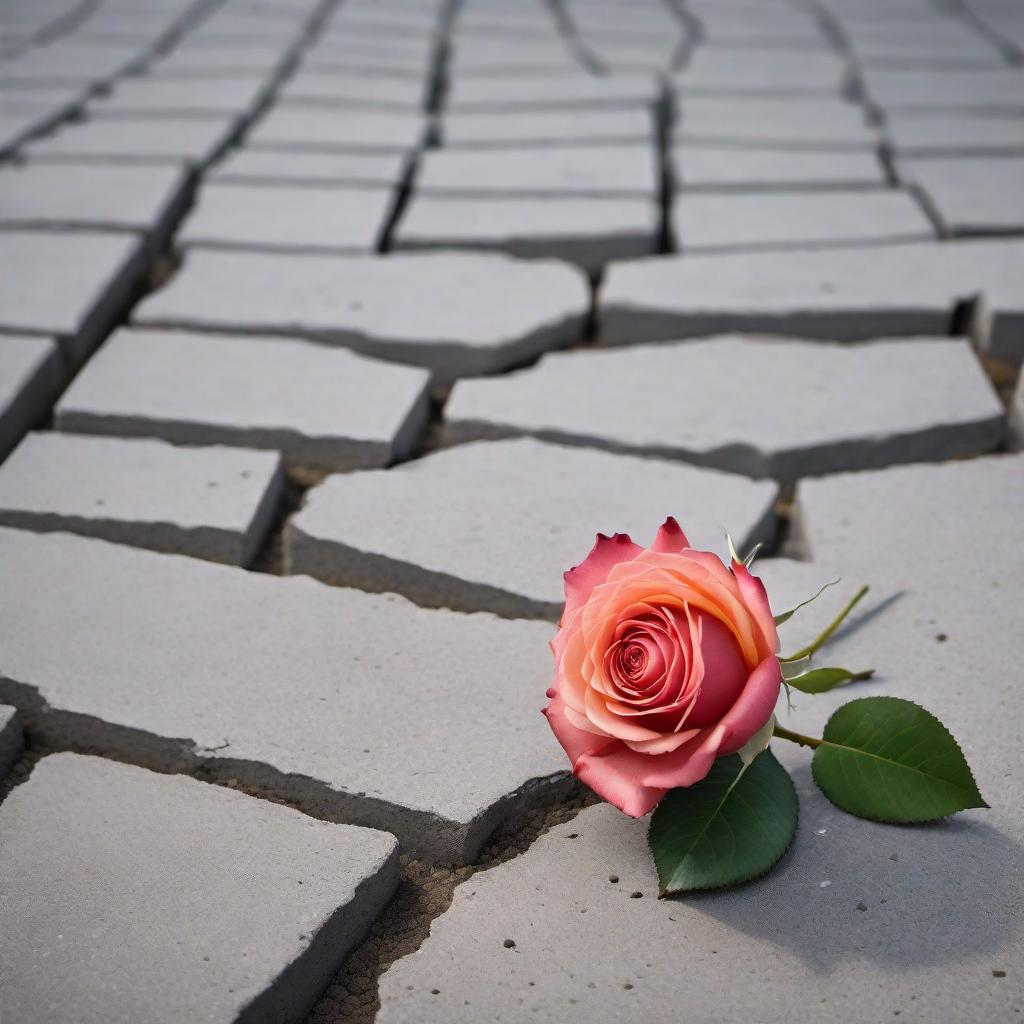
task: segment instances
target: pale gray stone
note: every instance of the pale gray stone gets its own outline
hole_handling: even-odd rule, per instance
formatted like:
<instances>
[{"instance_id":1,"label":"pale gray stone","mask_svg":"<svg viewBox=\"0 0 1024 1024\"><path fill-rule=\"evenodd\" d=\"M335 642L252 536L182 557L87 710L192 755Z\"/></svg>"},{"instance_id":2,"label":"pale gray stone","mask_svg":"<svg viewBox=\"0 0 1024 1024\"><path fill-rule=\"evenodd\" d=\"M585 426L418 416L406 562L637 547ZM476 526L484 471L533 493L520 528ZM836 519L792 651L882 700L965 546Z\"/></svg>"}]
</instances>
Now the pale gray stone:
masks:
<instances>
[{"instance_id":1,"label":"pale gray stone","mask_svg":"<svg viewBox=\"0 0 1024 1024\"><path fill-rule=\"evenodd\" d=\"M0 468L0 524L45 532L63 530L162 551L246 566L252 559L272 522L284 482L279 454L222 447L175 447L159 440L90 437L58 433L30 433Z\"/></svg>"},{"instance_id":2,"label":"pale gray stone","mask_svg":"<svg viewBox=\"0 0 1024 1024\"><path fill-rule=\"evenodd\" d=\"M177 165L185 161L201 167L215 159L233 140L241 124L236 118L156 118L94 117L88 120L70 124L50 135L27 144L26 151L31 160L96 160L106 162L173 163Z\"/></svg>"},{"instance_id":3,"label":"pale gray stone","mask_svg":"<svg viewBox=\"0 0 1024 1024\"><path fill-rule=\"evenodd\" d=\"M863 108L836 98L803 98L793 99L741 97L690 97L684 87L673 135L676 141L685 144L729 144L746 147L785 147L794 149L873 151L880 143L879 130L867 123Z\"/></svg>"},{"instance_id":4,"label":"pale gray stone","mask_svg":"<svg viewBox=\"0 0 1024 1024\"><path fill-rule=\"evenodd\" d=\"M5 974L4 1019L11 1024L45 1020L54 1024L167 1024L184 1021L224 1024L240 1020L299 1022L388 901L398 882L397 843L388 833L318 821L292 809L199 781L71 753L60 753L44 758L1 805L0 908L6 920L19 922L16 932L7 931L0 950Z\"/></svg>"},{"instance_id":5,"label":"pale gray stone","mask_svg":"<svg viewBox=\"0 0 1024 1024\"><path fill-rule=\"evenodd\" d=\"M758 95L838 94L845 80L847 68L840 55L824 46L800 54L799 59L794 59L792 54L767 50L720 47L707 45L698 48L684 70L673 77L683 95L690 93L731 94L748 92Z\"/></svg>"},{"instance_id":6,"label":"pale gray stone","mask_svg":"<svg viewBox=\"0 0 1024 1024\"><path fill-rule=\"evenodd\" d=\"M999 111L1020 114L1024 111L1024 70L997 66L990 69L957 71L890 68L872 68L863 75L868 100L884 111L933 110Z\"/></svg>"},{"instance_id":7,"label":"pale gray stone","mask_svg":"<svg viewBox=\"0 0 1024 1024\"><path fill-rule=\"evenodd\" d=\"M175 771L202 770L211 780L237 780L322 817L392 830L408 853L451 861L473 859L494 827L534 791L564 782L565 757L537 714L551 677L550 624L418 608L396 595L371 595L301 577L284 578L57 533L44 535L0 528L0 548L5 584L0 590L0 640L4 654L0 700L33 710L40 735Z\"/></svg>"},{"instance_id":8,"label":"pale gray stone","mask_svg":"<svg viewBox=\"0 0 1024 1024\"><path fill-rule=\"evenodd\" d=\"M303 186L295 187L220 182L206 184L200 190L196 203L175 238L181 245L233 249L253 249L282 252L304 252L371 253L377 250L389 211L394 201L392 189L386 187L353 189Z\"/></svg>"},{"instance_id":9,"label":"pale gray stone","mask_svg":"<svg viewBox=\"0 0 1024 1024\"><path fill-rule=\"evenodd\" d=\"M446 148L427 150L422 156L415 181L417 195L549 196L656 198L660 188L660 171L654 149L634 146L567 147L504 149L496 152Z\"/></svg>"},{"instance_id":10,"label":"pale gray stone","mask_svg":"<svg viewBox=\"0 0 1024 1024\"><path fill-rule=\"evenodd\" d=\"M418 368L389 365L348 352L281 338L248 338L119 329L70 386L56 408L56 422L61 430L121 436L154 437L181 444L216 444L281 450L290 464L337 469L383 465L408 456L427 420L428 374Z\"/></svg>"},{"instance_id":11,"label":"pale gray stone","mask_svg":"<svg viewBox=\"0 0 1024 1024\"><path fill-rule=\"evenodd\" d=\"M21 727L16 716L15 708L0 704L0 784L9 769L20 756L23 748L23 739Z\"/></svg>"},{"instance_id":12,"label":"pale gray stone","mask_svg":"<svg viewBox=\"0 0 1024 1024\"><path fill-rule=\"evenodd\" d=\"M294 58L296 47L268 41L263 43L188 46L187 39L185 43L176 47L151 65L150 72L162 77L182 79L216 77L235 78L241 76L260 74L273 75L288 67Z\"/></svg>"},{"instance_id":13,"label":"pale gray stone","mask_svg":"<svg viewBox=\"0 0 1024 1024\"><path fill-rule=\"evenodd\" d=\"M120 79L109 94L95 99L92 109L99 115L125 115L131 118L250 115L270 96L271 81L263 74L249 74L236 77L223 77L185 81L153 75Z\"/></svg>"},{"instance_id":14,"label":"pale gray stone","mask_svg":"<svg viewBox=\"0 0 1024 1024\"><path fill-rule=\"evenodd\" d=\"M142 270L142 240L134 235L105 234L86 232L37 232L10 230L0 232L0 265L6 269L0 276L0 327L9 331L57 336L66 358L75 366L89 354L123 310Z\"/></svg>"},{"instance_id":15,"label":"pale gray stone","mask_svg":"<svg viewBox=\"0 0 1024 1024\"><path fill-rule=\"evenodd\" d=\"M1024 154L1024 122L1020 117L987 115L983 113L914 112L902 114L887 114L884 126L885 135L892 149L900 156L936 156Z\"/></svg>"},{"instance_id":16,"label":"pale gray stone","mask_svg":"<svg viewBox=\"0 0 1024 1024\"><path fill-rule=\"evenodd\" d=\"M283 86L279 94L279 102L297 105L354 106L364 110L384 110L415 111L423 108L426 95L426 83L422 77L407 77L385 74L371 75L352 72L348 74L311 69L300 71Z\"/></svg>"},{"instance_id":17,"label":"pale gray stone","mask_svg":"<svg viewBox=\"0 0 1024 1024\"><path fill-rule=\"evenodd\" d=\"M726 526L744 550L769 539L773 526L775 485L673 463L549 444L526 438L461 445L390 470L334 475L308 493L304 508L290 520L285 538L288 570L367 590L396 590L422 605L471 611L483 609L514 617L558 617L563 603L562 571L580 562L599 533L625 532L647 545L668 514L677 517L695 547L720 548Z\"/></svg>"},{"instance_id":18,"label":"pale gray stone","mask_svg":"<svg viewBox=\"0 0 1024 1024\"><path fill-rule=\"evenodd\" d=\"M75 45L73 39L55 41L49 45L33 47L0 65L0 88L60 84L102 85L129 71L138 70L145 62L147 55L134 45Z\"/></svg>"},{"instance_id":19,"label":"pale gray stone","mask_svg":"<svg viewBox=\"0 0 1024 1024\"><path fill-rule=\"evenodd\" d=\"M609 198L555 197L475 197L414 195L393 233L390 246L397 250L424 249L476 249L500 251L523 258L547 257L568 260L591 272L599 271L608 261L649 255L657 250L660 211L655 201L625 197Z\"/></svg>"},{"instance_id":20,"label":"pale gray stone","mask_svg":"<svg viewBox=\"0 0 1024 1024\"><path fill-rule=\"evenodd\" d=\"M444 145L475 148L599 144L654 145L654 122L652 113L641 109L617 110L572 110L488 113L452 113L445 116L439 130Z\"/></svg>"},{"instance_id":21,"label":"pale gray stone","mask_svg":"<svg viewBox=\"0 0 1024 1024\"><path fill-rule=\"evenodd\" d=\"M739 189L763 191L771 189L847 189L861 187L882 187L887 181L878 156L872 152L826 151L818 152L785 148L776 149L682 144L670 149L674 180L686 190L702 189L715 190Z\"/></svg>"},{"instance_id":22,"label":"pale gray stone","mask_svg":"<svg viewBox=\"0 0 1024 1024\"><path fill-rule=\"evenodd\" d=\"M898 162L898 172L902 181L915 186L923 192L948 235L971 235L1005 233L1021 233L1024 229L1024 156L1018 157L909 159Z\"/></svg>"},{"instance_id":23,"label":"pale gray stone","mask_svg":"<svg viewBox=\"0 0 1024 1024\"><path fill-rule=\"evenodd\" d=\"M397 185L408 173L406 156L399 153L384 154L366 153L326 153L299 151L263 150L246 147L231 151L206 173L206 180L250 184L322 185Z\"/></svg>"},{"instance_id":24,"label":"pale gray stone","mask_svg":"<svg viewBox=\"0 0 1024 1024\"><path fill-rule=\"evenodd\" d=\"M428 121L419 113L362 110L358 108L336 110L293 105L277 106L254 126L247 136L247 144L259 148L304 150L327 152L356 152L405 153L423 143L427 135Z\"/></svg>"},{"instance_id":25,"label":"pale gray stone","mask_svg":"<svg viewBox=\"0 0 1024 1024\"><path fill-rule=\"evenodd\" d=\"M145 326L295 335L347 346L369 355L427 367L440 379L494 372L532 359L547 350L566 346L581 337L590 302L586 281L577 270L563 263L518 261L500 254L410 253L379 258L308 256L290 259L275 254L193 252L175 278L163 289L145 298L134 315L134 323Z\"/></svg>"},{"instance_id":26,"label":"pale gray stone","mask_svg":"<svg viewBox=\"0 0 1024 1024\"><path fill-rule=\"evenodd\" d=\"M65 376L56 342L48 338L14 335L0 335L0 463L28 430L46 418L64 382Z\"/></svg>"},{"instance_id":27,"label":"pale gray stone","mask_svg":"<svg viewBox=\"0 0 1024 1024\"><path fill-rule=\"evenodd\" d=\"M552 108L585 108L652 107L659 95L660 85L653 75L634 74L597 77L578 72L573 74L532 76L526 75L493 76L488 78L455 76L446 95L445 109L451 111L491 111L502 113L512 110L542 110Z\"/></svg>"},{"instance_id":28,"label":"pale gray stone","mask_svg":"<svg viewBox=\"0 0 1024 1024\"><path fill-rule=\"evenodd\" d=\"M852 340L877 336L942 334L948 332L957 303L983 296L984 323L972 325L978 340L994 356L1012 361L1024 359L1024 319L1019 284L1024 265L1024 245L1015 240L936 242L795 251L675 256L614 263L608 269L601 289L599 312L601 338L609 344L697 336L723 330L764 331L802 336Z\"/></svg>"},{"instance_id":29,"label":"pale gray stone","mask_svg":"<svg viewBox=\"0 0 1024 1024\"><path fill-rule=\"evenodd\" d=\"M856 346L752 336L723 336L679 343L549 355L536 367L500 378L458 382L446 408L447 429L452 440L522 434L623 451L671 457L757 477L784 479L919 460L941 459L993 449L1003 437L1002 409L968 342L958 339L887 339Z\"/></svg>"},{"instance_id":30,"label":"pale gray stone","mask_svg":"<svg viewBox=\"0 0 1024 1024\"><path fill-rule=\"evenodd\" d=\"M908 192L889 190L810 193L802 192L763 194L689 194L685 190L675 197L672 212L672 228L676 246L683 252L705 252L778 248L808 248L816 246L857 245L924 240L935 237L934 229L920 206Z\"/></svg>"},{"instance_id":31,"label":"pale gray stone","mask_svg":"<svg viewBox=\"0 0 1024 1024\"><path fill-rule=\"evenodd\" d=\"M155 241L165 239L188 199L190 180L183 167L147 167L116 165L31 163L0 169L0 226L26 228L87 228L95 230L130 230L145 233Z\"/></svg>"}]
</instances>

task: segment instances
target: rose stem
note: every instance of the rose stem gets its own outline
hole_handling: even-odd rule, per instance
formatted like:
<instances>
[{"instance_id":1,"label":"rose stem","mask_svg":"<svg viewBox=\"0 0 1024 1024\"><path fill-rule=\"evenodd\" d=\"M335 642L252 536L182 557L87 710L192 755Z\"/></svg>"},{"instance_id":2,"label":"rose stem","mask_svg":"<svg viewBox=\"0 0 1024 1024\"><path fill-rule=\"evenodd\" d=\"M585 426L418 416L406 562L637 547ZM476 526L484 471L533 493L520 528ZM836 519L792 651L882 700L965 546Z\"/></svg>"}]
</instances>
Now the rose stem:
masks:
<instances>
[{"instance_id":1,"label":"rose stem","mask_svg":"<svg viewBox=\"0 0 1024 1024\"><path fill-rule=\"evenodd\" d=\"M823 646L864 596L868 593L869 587L865 585L861 587L824 631L810 644L785 659L787 661L797 661L811 656Z\"/></svg>"},{"instance_id":2,"label":"rose stem","mask_svg":"<svg viewBox=\"0 0 1024 1024\"><path fill-rule=\"evenodd\" d=\"M824 741L820 739L804 735L787 729L776 722L773 732L774 736L785 739L803 746L807 746L813 749L819 747Z\"/></svg>"}]
</instances>

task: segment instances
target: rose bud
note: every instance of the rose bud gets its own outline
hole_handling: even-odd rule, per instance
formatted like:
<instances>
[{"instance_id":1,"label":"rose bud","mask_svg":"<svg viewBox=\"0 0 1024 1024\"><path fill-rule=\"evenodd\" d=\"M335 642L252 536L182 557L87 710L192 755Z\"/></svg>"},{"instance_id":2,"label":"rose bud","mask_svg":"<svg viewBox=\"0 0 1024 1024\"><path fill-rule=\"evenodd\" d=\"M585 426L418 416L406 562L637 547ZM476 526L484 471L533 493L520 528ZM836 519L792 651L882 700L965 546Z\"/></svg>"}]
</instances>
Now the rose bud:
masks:
<instances>
[{"instance_id":1,"label":"rose bud","mask_svg":"<svg viewBox=\"0 0 1024 1024\"><path fill-rule=\"evenodd\" d=\"M779 694L781 679L775 623L763 585L735 558L728 568L716 554L692 549L675 519L667 519L649 549L642 548L625 535L600 536L586 561L565 574L565 609L552 648L557 664L545 716L573 765L573 773L598 794L627 814L638 818L652 810L670 788L692 786L707 775L716 757L735 753L770 721Z\"/></svg>"}]
</instances>

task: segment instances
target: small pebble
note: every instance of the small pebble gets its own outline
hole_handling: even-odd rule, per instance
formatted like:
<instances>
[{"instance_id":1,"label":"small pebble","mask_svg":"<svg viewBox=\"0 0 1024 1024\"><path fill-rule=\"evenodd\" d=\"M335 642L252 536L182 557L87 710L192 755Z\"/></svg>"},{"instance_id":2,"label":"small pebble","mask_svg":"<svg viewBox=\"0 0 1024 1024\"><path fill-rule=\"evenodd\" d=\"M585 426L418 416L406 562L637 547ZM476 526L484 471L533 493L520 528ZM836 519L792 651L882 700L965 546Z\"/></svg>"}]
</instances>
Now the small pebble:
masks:
<instances>
[{"instance_id":1,"label":"small pebble","mask_svg":"<svg viewBox=\"0 0 1024 1024\"><path fill-rule=\"evenodd\" d=\"M619 878L616 874L611 874L608 879L610 883L615 884L619 883Z\"/></svg>"},{"instance_id":2,"label":"small pebble","mask_svg":"<svg viewBox=\"0 0 1024 1024\"><path fill-rule=\"evenodd\" d=\"M504 948L509 949L513 948L517 945L513 939L507 938L503 943Z\"/></svg>"},{"instance_id":3,"label":"small pebble","mask_svg":"<svg viewBox=\"0 0 1024 1024\"><path fill-rule=\"evenodd\" d=\"M826 888L832 884L830 880L825 880L819 883L819 888Z\"/></svg>"},{"instance_id":4,"label":"small pebble","mask_svg":"<svg viewBox=\"0 0 1024 1024\"><path fill-rule=\"evenodd\" d=\"M866 904L861 900L856 906L857 911L866 911L868 908Z\"/></svg>"},{"instance_id":5,"label":"small pebble","mask_svg":"<svg viewBox=\"0 0 1024 1024\"><path fill-rule=\"evenodd\" d=\"M633 891L630 898L637 899L642 898L643 894L641 891Z\"/></svg>"},{"instance_id":6,"label":"small pebble","mask_svg":"<svg viewBox=\"0 0 1024 1024\"><path fill-rule=\"evenodd\" d=\"M1001 970L996 969L992 971L993 978L1006 978L1006 970Z\"/></svg>"}]
</instances>

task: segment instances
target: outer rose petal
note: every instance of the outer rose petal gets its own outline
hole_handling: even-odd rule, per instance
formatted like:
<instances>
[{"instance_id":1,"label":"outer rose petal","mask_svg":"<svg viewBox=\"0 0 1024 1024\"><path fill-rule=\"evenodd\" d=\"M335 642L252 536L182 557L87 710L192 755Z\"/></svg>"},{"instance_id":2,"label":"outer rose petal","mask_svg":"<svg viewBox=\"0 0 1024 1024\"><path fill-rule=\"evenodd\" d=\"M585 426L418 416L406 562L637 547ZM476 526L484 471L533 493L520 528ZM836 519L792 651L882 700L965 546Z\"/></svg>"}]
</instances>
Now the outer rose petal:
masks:
<instances>
[{"instance_id":1,"label":"outer rose petal","mask_svg":"<svg viewBox=\"0 0 1024 1024\"><path fill-rule=\"evenodd\" d=\"M649 787L642 784L639 780L654 758L650 755L636 753L617 741L603 752L584 753L575 763L573 773L601 797L629 816L639 818L650 812L667 792L666 788Z\"/></svg>"},{"instance_id":2,"label":"outer rose petal","mask_svg":"<svg viewBox=\"0 0 1024 1024\"><path fill-rule=\"evenodd\" d=\"M720 722L720 726L726 730L719 752L723 755L735 753L766 723L774 711L781 687L781 669L777 659L773 654L760 663L753 671L740 697Z\"/></svg>"},{"instance_id":3,"label":"outer rose petal","mask_svg":"<svg viewBox=\"0 0 1024 1024\"><path fill-rule=\"evenodd\" d=\"M570 723L565 714L565 706L560 696L556 693L546 708L542 710L556 738L567 754L574 767L580 757L586 753L600 751L616 741L581 730Z\"/></svg>"},{"instance_id":4,"label":"outer rose petal","mask_svg":"<svg viewBox=\"0 0 1024 1024\"><path fill-rule=\"evenodd\" d=\"M593 548L584 561L564 574L565 606L561 622L566 623L575 611L585 605L595 587L605 583L612 568L619 563L631 561L644 550L624 534L616 534L610 537L599 533Z\"/></svg>"},{"instance_id":5,"label":"outer rose petal","mask_svg":"<svg viewBox=\"0 0 1024 1024\"><path fill-rule=\"evenodd\" d=\"M659 529L650 550L661 552L678 553L691 547L683 531L676 520L670 516L665 521Z\"/></svg>"},{"instance_id":6,"label":"outer rose petal","mask_svg":"<svg viewBox=\"0 0 1024 1024\"><path fill-rule=\"evenodd\" d=\"M744 564L735 562L732 566L734 576L739 586L744 602L763 635L766 647L765 653L775 653L779 647L779 641L773 615L763 583L760 578L752 575Z\"/></svg>"}]
</instances>

